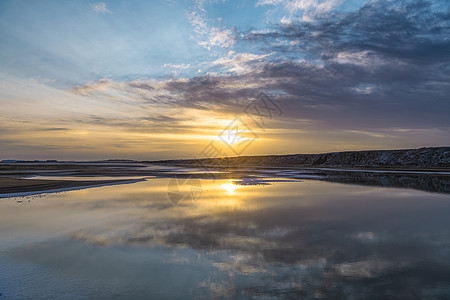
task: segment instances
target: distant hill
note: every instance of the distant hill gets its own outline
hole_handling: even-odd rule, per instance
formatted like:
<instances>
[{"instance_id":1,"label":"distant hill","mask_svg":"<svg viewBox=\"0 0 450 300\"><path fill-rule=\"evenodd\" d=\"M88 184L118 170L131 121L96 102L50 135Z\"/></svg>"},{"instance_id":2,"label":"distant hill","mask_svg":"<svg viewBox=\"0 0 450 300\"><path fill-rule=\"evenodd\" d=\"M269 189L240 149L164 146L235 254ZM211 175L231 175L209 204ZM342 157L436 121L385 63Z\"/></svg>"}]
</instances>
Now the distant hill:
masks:
<instances>
[{"instance_id":1,"label":"distant hill","mask_svg":"<svg viewBox=\"0 0 450 300\"><path fill-rule=\"evenodd\" d=\"M243 166L241 165L266 166L293 166L316 167L391 167L425 168L427 167L436 168L446 168L450 167L450 147L436 147L432 148L428 148L397 150L347 151L349 152L337 152L318 154L268 155L270 156L248 156L221 158L175 160L158 161L157 163L171 164L192 165Z\"/></svg>"}]
</instances>

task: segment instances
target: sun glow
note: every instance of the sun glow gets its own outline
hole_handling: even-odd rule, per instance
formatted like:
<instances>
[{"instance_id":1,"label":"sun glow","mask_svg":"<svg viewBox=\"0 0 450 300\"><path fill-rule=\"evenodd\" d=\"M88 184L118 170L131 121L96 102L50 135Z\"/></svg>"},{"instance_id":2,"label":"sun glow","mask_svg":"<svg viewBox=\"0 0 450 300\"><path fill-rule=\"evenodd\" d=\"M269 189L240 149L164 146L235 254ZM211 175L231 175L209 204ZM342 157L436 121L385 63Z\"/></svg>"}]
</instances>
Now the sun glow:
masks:
<instances>
[{"instance_id":1,"label":"sun glow","mask_svg":"<svg viewBox=\"0 0 450 300\"><path fill-rule=\"evenodd\" d=\"M230 180L226 183L221 185L222 188L226 190L229 194L233 194L236 189L240 187L239 186L235 184L234 184L232 180Z\"/></svg>"},{"instance_id":2,"label":"sun glow","mask_svg":"<svg viewBox=\"0 0 450 300\"><path fill-rule=\"evenodd\" d=\"M246 132L245 130L236 131L238 130L224 130L222 133L223 140L227 143L231 145L239 142L249 140L249 138L245 137L242 136L243 133L247 133Z\"/></svg>"}]
</instances>

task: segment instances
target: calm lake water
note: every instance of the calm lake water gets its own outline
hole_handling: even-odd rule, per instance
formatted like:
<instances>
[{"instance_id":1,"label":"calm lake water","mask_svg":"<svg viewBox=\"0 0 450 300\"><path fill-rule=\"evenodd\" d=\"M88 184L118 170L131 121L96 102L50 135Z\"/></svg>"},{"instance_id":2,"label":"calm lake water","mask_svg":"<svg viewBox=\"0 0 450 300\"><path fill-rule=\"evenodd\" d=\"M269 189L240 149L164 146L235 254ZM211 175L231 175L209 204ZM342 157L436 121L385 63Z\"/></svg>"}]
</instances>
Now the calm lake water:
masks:
<instances>
[{"instance_id":1,"label":"calm lake water","mask_svg":"<svg viewBox=\"0 0 450 300\"><path fill-rule=\"evenodd\" d=\"M210 299L233 298L243 299L302 298L364 299L371 298L433 299L450 298L450 194L433 193L410 189L376 187L309 180L289 180L281 178L266 178L262 181L243 180L181 179L153 178L142 182L21 198L0 198L0 299Z\"/></svg>"}]
</instances>

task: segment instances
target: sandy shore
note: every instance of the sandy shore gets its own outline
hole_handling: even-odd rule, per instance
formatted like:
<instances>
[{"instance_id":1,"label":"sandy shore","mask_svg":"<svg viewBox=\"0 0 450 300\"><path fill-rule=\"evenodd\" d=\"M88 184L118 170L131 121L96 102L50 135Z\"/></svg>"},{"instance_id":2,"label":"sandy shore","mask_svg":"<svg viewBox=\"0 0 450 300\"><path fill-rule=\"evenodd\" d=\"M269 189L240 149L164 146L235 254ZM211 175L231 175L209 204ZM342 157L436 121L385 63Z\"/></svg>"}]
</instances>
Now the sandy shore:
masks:
<instances>
[{"instance_id":1,"label":"sandy shore","mask_svg":"<svg viewBox=\"0 0 450 300\"><path fill-rule=\"evenodd\" d=\"M0 177L0 197L5 196L32 194L33 193L45 191L56 191L68 189L87 187L107 185L115 184L119 184L123 183L130 182L130 180L85 180L81 181L63 180L49 180L27 179L21 179L6 177Z\"/></svg>"}]
</instances>

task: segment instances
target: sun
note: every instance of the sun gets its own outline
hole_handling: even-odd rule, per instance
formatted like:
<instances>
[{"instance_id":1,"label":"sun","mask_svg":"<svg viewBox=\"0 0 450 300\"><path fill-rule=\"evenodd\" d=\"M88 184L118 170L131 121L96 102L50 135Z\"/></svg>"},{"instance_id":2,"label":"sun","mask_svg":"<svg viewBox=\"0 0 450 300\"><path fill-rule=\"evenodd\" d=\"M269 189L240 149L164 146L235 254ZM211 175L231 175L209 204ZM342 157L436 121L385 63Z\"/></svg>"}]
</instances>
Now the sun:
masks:
<instances>
[{"instance_id":1,"label":"sun","mask_svg":"<svg viewBox=\"0 0 450 300\"><path fill-rule=\"evenodd\" d=\"M246 131L244 130L238 130L240 131L234 130L224 130L222 133L222 139L228 144L232 145L239 142L244 141L250 139L241 135L244 133L246 133Z\"/></svg>"}]
</instances>

